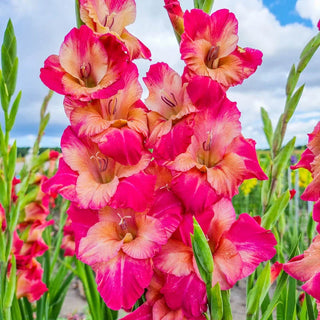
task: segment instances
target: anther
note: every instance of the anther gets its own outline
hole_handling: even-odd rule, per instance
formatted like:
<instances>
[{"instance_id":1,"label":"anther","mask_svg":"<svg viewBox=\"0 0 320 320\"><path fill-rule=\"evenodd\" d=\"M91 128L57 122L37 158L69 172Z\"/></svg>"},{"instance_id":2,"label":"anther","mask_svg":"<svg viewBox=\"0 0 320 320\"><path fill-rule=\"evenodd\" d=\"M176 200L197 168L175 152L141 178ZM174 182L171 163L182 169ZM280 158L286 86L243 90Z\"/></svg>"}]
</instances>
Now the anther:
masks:
<instances>
[{"instance_id":1,"label":"anther","mask_svg":"<svg viewBox=\"0 0 320 320\"><path fill-rule=\"evenodd\" d=\"M81 76L83 79L87 79L90 75L91 71L91 67L90 63L82 63L82 65L80 67L80 72Z\"/></svg>"},{"instance_id":2,"label":"anther","mask_svg":"<svg viewBox=\"0 0 320 320\"><path fill-rule=\"evenodd\" d=\"M212 141L212 131L210 131L209 133L208 131L208 136L206 141L203 142L202 147L203 145L203 150L205 151L209 151L211 149Z\"/></svg>"},{"instance_id":3,"label":"anther","mask_svg":"<svg viewBox=\"0 0 320 320\"><path fill-rule=\"evenodd\" d=\"M168 105L168 106L173 108L174 107L178 105L176 104L178 104L174 94L172 93L170 93L171 98L162 95L161 98L162 101Z\"/></svg>"}]
</instances>

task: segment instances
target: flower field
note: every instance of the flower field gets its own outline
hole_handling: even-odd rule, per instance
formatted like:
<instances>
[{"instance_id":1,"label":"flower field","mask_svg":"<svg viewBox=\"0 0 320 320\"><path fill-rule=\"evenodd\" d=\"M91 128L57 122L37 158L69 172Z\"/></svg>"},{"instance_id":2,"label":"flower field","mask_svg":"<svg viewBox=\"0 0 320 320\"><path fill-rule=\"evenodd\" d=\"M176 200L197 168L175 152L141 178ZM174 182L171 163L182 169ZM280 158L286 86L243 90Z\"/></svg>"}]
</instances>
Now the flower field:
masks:
<instances>
[{"instance_id":1,"label":"flower field","mask_svg":"<svg viewBox=\"0 0 320 320\"><path fill-rule=\"evenodd\" d=\"M319 181L320 121L308 136L308 143L303 150L296 150L295 137L284 143L288 123L297 108L305 86L299 83L300 77L320 45L320 28L307 44L301 44L301 54L289 72L285 90L286 98L282 113L274 129L266 109L261 108L262 128L269 146L267 150L257 152L254 137L244 137L237 103L229 100L229 88L242 85L261 65L263 53L258 48L240 47L237 16L227 9L215 10L213 0L194 0L194 8L183 11L178 0L164 0L164 6L178 43L184 69L181 75L165 62L154 62L144 76L140 75L136 59L151 59L152 51L126 28L136 20L136 4L134 0L75 0L77 25L66 34L57 54L52 54L43 63L39 77L49 90L40 109L40 120L37 137L25 160L21 171L17 169L17 142L11 143L10 136L19 108L21 92L15 92L18 69L17 43L14 31L14 21L9 20L4 34L1 52L0 92L3 120L0 135L0 320L59 320L65 297L74 278L80 281L87 303L87 315L70 314L67 319L180 320L235 320L229 299L240 280L246 288L242 298L246 305L246 320L295 319L320 319L320 185ZM54 150L40 150L40 143L50 118L47 107L54 92L64 97L62 106L69 123L61 137L61 152ZM143 83L148 94L143 98Z\"/></svg>"}]
</instances>

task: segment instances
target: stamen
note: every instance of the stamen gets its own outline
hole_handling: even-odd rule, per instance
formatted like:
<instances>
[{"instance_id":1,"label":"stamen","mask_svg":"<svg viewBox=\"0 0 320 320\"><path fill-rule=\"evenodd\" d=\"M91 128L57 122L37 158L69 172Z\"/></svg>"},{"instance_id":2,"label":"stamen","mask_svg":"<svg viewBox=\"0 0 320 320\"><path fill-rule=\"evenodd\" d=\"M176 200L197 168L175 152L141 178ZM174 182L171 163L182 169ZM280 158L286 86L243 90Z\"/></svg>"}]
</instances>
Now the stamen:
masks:
<instances>
[{"instance_id":1,"label":"stamen","mask_svg":"<svg viewBox=\"0 0 320 320\"><path fill-rule=\"evenodd\" d=\"M205 151L209 151L211 148L212 142L212 138L213 134L211 130L209 133L208 131L208 136L206 141L203 142L202 147L203 145L203 150Z\"/></svg>"},{"instance_id":2,"label":"stamen","mask_svg":"<svg viewBox=\"0 0 320 320\"><path fill-rule=\"evenodd\" d=\"M116 113L117 107L117 97L113 98L115 99L110 99L108 103L108 107L107 107L109 115L114 115Z\"/></svg>"},{"instance_id":3,"label":"stamen","mask_svg":"<svg viewBox=\"0 0 320 320\"><path fill-rule=\"evenodd\" d=\"M218 67L218 63L219 59L217 59L219 54L220 46L212 46L209 50L207 55L206 58L206 64L209 68L214 69Z\"/></svg>"},{"instance_id":4,"label":"stamen","mask_svg":"<svg viewBox=\"0 0 320 320\"><path fill-rule=\"evenodd\" d=\"M82 63L82 65L80 67L80 74L83 79L87 79L90 75L91 71L91 64L89 63Z\"/></svg>"},{"instance_id":5,"label":"stamen","mask_svg":"<svg viewBox=\"0 0 320 320\"><path fill-rule=\"evenodd\" d=\"M170 107L176 107L178 103L177 102L175 95L171 92L170 94L172 98L171 98L167 96L161 95L161 100L165 103Z\"/></svg>"},{"instance_id":6,"label":"stamen","mask_svg":"<svg viewBox=\"0 0 320 320\"><path fill-rule=\"evenodd\" d=\"M122 217L118 212L117 214L120 219L119 225L123 231L127 233L128 231L128 226L125 219L127 218L131 218L131 216L126 216Z\"/></svg>"},{"instance_id":7,"label":"stamen","mask_svg":"<svg viewBox=\"0 0 320 320\"><path fill-rule=\"evenodd\" d=\"M102 172L106 170L107 170L108 164L108 159L105 157L101 157L99 156L100 152L98 151L96 154L91 156L90 159L92 159L96 160L98 167L99 171Z\"/></svg>"}]
</instances>

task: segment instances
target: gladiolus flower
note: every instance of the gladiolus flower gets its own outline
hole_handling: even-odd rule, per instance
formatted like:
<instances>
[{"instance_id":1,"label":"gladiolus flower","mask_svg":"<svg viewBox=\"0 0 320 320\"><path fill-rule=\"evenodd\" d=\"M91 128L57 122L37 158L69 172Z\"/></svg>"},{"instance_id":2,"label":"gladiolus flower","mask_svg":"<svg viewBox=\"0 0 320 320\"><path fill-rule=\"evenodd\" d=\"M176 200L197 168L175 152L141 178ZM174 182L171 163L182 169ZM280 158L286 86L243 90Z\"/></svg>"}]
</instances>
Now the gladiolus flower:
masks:
<instances>
[{"instance_id":1,"label":"gladiolus flower","mask_svg":"<svg viewBox=\"0 0 320 320\"><path fill-rule=\"evenodd\" d=\"M144 81L149 91L149 95L145 102L149 110L148 116L150 131L150 136L148 142L148 147L153 148L156 157L158 156L173 160L178 154L185 151L190 142L193 131L191 125L193 119L192 114L198 111L193 105L187 93L187 83L183 83L181 77L165 63L158 63L151 66L149 71L144 79Z\"/></svg>"},{"instance_id":2,"label":"gladiolus flower","mask_svg":"<svg viewBox=\"0 0 320 320\"><path fill-rule=\"evenodd\" d=\"M64 167L67 171L67 175L71 175L72 181L63 181L64 172L58 170L59 176L53 178L49 180L51 184L47 183L46 188L51 189L55 189L64 191L64 187L68 188L67 196L73 196L73 201L77 200L82 208L100 209L108 204L114 206L131 207L137 210L143 210L146 206L153 192L154 184L154 178L141 172L148 166L151 159L151 154L147 153L140 154L141 157L136 164L126 166L105 155L96 144L87 139L79 139L69 126L65 131L62 137L61 145L63 156L65 163ZM73 172L74 176L70 174L68 172ZM72 191L70 195L69 191Z\"/></svg>"},{"instance_id":3,"label":"gladiolus flower","mask_svg":"<svg viewBox=\"0 0 320 320\"><path fill-rule=\"evenodd\" d=\"M317 235L313 240L309 248L301 255L295 257L288 262L283 266L284 271L294 278L299 280L305 282L301 288L320 302L320 285L319 287L320 279L320 235Z\"/></svg>"},{"instance_id":4,"label":"gladiolus flower","mask_svg":"<svg viewBox=\"0 0 320 320\"><path fill-rule=\"evenodd\" d=\"M300 161L295 165L290 167L292 169L305 168L311 172L313 180L309 184L301 195L301 199L307 201L316 201L313 212L313 218L316 222L320 223L320 168L320 147L319 149L320 141L320 121L316 126L311 134L308 134L309 138L308 140L307 149L302 153ZM318 224L317 229L320 233L320 224Z\"/></svg>"},{"instance_id":5,"label":"gladiolus flower","mask_svg":"<svg viewBox=\"0 0 320 320\"><path fill-rule=\"evenodd\" d=\"M238 41L238 23L234 15L225 9L219 10L215 12L210 16L201 10L195 9L184 13L184 23L185 31L182 36L180 51L181 55L187 66L185 70L186 77L192 77L196 75L208 76L220 83L222 87L226 90L230 87L241 83L253 73L262 62L262 54L259 50L255 50L250 48L242 48L237 45Z\"/></svg>"},{"instance_id":6,"label":"gladiolus flower","mask_svg":"<svg viewBox=\"0 0 320 320\"><path fill-rule=\"evenodd\" d=\"M39 299L48 289L42 281L42 277L43 271L40 264L36 259L32 259L28 265L20 265L17 269L17 287L16 294L18 299L23 298L21 297L26 297L31 303Z\"/></svg>"},{"instance_id":7,"label":"gladiolus flower","mask_svg":"<svg viewBox=\"0 0 320 320\"><path fill-rule=\"evenodd\" d=\"M235 103L228 100L218 83L207 77L199 77L194 79L188 87L189 96L193 102L201 111L194 116L194 134L191 139L191 143L185 152L177 156L173 161L165 163L169 168L176 171L177 175L173 179L172 186L173 190L186 205L187 210L199 212L204 210L207 206L212 204L222 197L232 198L238 191L238 186L246 179L256 178L261 179L267 179L258 162L255 150L255 141L244 138L241 134L240 114ZM206 195L201 197L199 187Z\"/></svg>"},{"instance_id":8,"label":"gladiolus flower","mask_svg":"<svg viewBox=\"0 0 320 320\"><path fill-rule=\"evenodd\" d=\"M184 32L183 12L180 5L179 1L175 0L165 0L165 5L164 7L167 11L176 36L179 42L180 42L182 33Z\"/></svg>"},{"instance_id":9,"label":"gladiolus flower","mask_svg":"<svg viewBox=\"0 0 320 320\"><path fill-rule=\"evenodd\" d=\"M131 64L122 77L124 84L124 88L119 90L116 94L107 99L95 100L88 102L75 101L67 97L64 102L65 110L72 127L79 137L89 137L97 143L107 139L108 130L112 128L121 129L125 126L147 138L148 133L147 118L145 107L141 101L142 88L138 80L138 71L135 65Z\"/></svg>"},{"instance_id":10,"label":"gladiolus flower","mask_svg":"<svg viewBox=\"0 0 320 320\"><path fill-rule=\"evenodd\" d=\"M176 220L166 214L166 204L163 203L164 208L160 210L153 208L153 217L147 213L139 213L135 212L131 209L113 209L110 207L105 207L98 212L91 211L87 210L79 213L79 208L71 207L68 212L70 217L73 222L73 228L75 233L77 257L84 262L90 265L96 273L96 280L98 284L98 290L106 303L110 308L118 310L119 308L130 309L141 295L150 282L153 274L152 258L168 240L168 230L171 230L170 224L176 224ZM155 214L156 210L160 214ZM91 215L92 219L87 218Z\"/></svg>"},{"instance_id":11,"label":"gladiolus flower","mask_svg":"<svg viewBox=\"0 0 320 320\"><path fill-rule=\"evenodd\" d=\"M82 21L97 34L104 34L111 33L118 37L125 45L129 51L131 59L142 58L150 59L151 55L150 50L140 41L125 29L126 26L131 24L135 21L136 15L136 6L134 0L127 0L123 1L113 0L80 0L80 16Z\"/></svg>"},{"instance_id":12,"label":"gladiolus flower","mask_svg":"<svg viewBox=\"0 0 320 320\"><path fill-rule=\"evenodd\" d=\"M112 35L107 35L102 39L94 35L92 31L87 26L83 26L79 29L73 28L66 37L60 49L59 56L55 55L48 57L41 71L40 78L48 87L58 93L66 95L76 100L89 101L93 99L98 99L107 98L115 94L124 85L121 79L121 74L124 73L130 63L124 47L121 42Z\"/></svg>"}]
</instances>

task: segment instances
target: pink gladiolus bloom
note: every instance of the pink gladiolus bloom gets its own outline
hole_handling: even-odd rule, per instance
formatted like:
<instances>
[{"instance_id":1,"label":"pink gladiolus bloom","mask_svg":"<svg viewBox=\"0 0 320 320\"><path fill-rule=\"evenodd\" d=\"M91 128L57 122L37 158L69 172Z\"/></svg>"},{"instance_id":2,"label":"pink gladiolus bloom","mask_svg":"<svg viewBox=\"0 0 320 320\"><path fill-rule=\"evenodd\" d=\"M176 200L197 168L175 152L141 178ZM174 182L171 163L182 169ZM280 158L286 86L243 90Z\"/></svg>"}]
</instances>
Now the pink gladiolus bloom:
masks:
<instances>
[{"instance_id":1,"label":"pink gladiolus bloom","mask_svg":"<svg viewBox=\"0 0 320 320\"><path fill-rule=\"evenodd\" d=\"M317 24L318 29L320 32L320 19Z\"/></svg>"},{"instance_id":2,"label":"pink gladiolus bloom","mask_svg":"<svg viewBox=\"0 0 320 320\"><path fill-rule=\"evenodd\" d=\"M320 301L320 285L319 287L320 279L320 235L317 235L308 249L301 255L295 257L283 266L284 271L294 278L299 280L306 283L302 285L302 289L319 301Z\"/></svg>"},{"instance_id":3,"label":"pink gladiolus bloom","mask_svg":"<svg viewBox=\"0 0 320 320\"><path fill-rule=\"evenodd\" d=\"M273 257L276 252L275 248L276 242L275 238L271 232L263 228L257 223L255 219L246 214L241 214L237 220L231 201L227 199L221 199L207 213L198 220L204 232L207 236L209 245L212 250L214 265L213 280L212 285L214 286L218 281L222 290L230 289L237 281L246 277L252 273L261 262L269 260ZM184 229L179 231L186 233L180 237L185 243L171 239L155 259L155 265L162 271L178 277L185 276L191 274L193 270L198 273L194 259L188 234L193 233L193 227L192 223L184 222ZM213 217L208 225L207 221L207 217ZM192 220L192 216L184 218Z\"/></svg>"},{"instance_id":4,"label":"pink gladiolus bloom","mask_svg":"<svg viewBox=\"0 0 320 320\"><path fill-rule=\"evenodd\" d=\"M187 88L192 101L201 111L194 116L194 134L191 139L191 143L185 152L177 156L174 161L165 163L168 167L180 173L175 176L172 183L173 190L182 200L188 210L199 212L222 197L232 198L238 191L238 186L246 179L254 178L267 179L258 162L255 147L255 141L244 138L241 133L240 113L235 104L228 100L218 83L207 77L198 77L193 80Z\"/></svg>"},{"instance_id":5,"label":"pink gladiolus bloom","mask_svg":"<svg viewBox=\"0 0 320 320\"><path fill-rule=\"evenodd\" d=\"M302 153L300 161L295 165L290 167L291 169L304 168L310 171L312 175L313 179L302 194L300 199L307 201L316 201L313 212L313 218L316 222L320 223L320 168L320 121L316 126L311 134L308 134L309 138L308 140L307 149ZM320 233L320 224L318 224L317 229Z\"/></svg>"},{"instance_id":6,"label":"pink gladiolus bloom","mask_svg":"<svg viewBox=\"0 0 320 320\"><path fill-rule=\"evenodd\" d=\"M278 262L275 262L271 267L271 284L275 281L280 273L283 269L283 264Z\"/></svg>"},{"instance_id":7,"label":"pink gladiolus bloom","mask_svg":"<svg viewBox=\"0 0 320 320\"><path fill-rule=\"evenodd\" d=\"M175 0L165 0L165 4L164 8L166 9L168 14L175 33L178 39L180 39L182 34L184 31L183 12L180 5L179 1Z\"/></svg>"},{"instance_id":8,"label":"pink gladiolus bloom","mask_svg":"<svg viewBox=\"0 0 320 320\"><path fill-rule=\"evenodd\" d=\"M149 95L145 102L149 110L148 117L150 129L150 135L148 145L153 148L156 155L158 154L162 157L166 156L174 159L177 154L184 152L189 144L193 132L191 127L192 119L191 115L198 111L193 105L187 93L187 83L183 83L181 77L165 63L158 63L151 66L149 71L144 79L144 81L149 91Z\"/></svg>"},{"instance_id":9,"label":"pink gladiolus bloom","mask_svg":"<svg viewBox=\"0 0 320 320\"><path fill-rule=\"evenodd\" d=\"M79 29L73 28L66 37L60 49L59 55L52 55L45 61L44 66L41 70L40 78L49 88L61 94L69 96L76 100L89 101L93 99L100 99L107 98L116 93L119 89L123 88L123 83L121 79L121 75L130 64L129 59L121 42L117 38L112 35L105 36L104 39L95 36L92 31L87 26L83 26Z\"/></svg>"},{"instance_id":10,"label":"pink gladiolus bloom","mask_svg":"<svg viewBox=\"0 0 320 320\"><path fill-rule=\"evenodd\" d=\"M168 305L167 301L164 296L162 290L165 286L166 282L166 275L158 271L156 271L147 289L146 298L146 302L142 305L136 310L125 317L121 320L151 320L156 319L179 320L201 320L205 319L205 316L201 314L199 317L191 316L186 315L186 314L182 308L173 309Z\"/></svg>"},{"instance_id":11,"label":"pink gladiolus bloom","mask_svg":"<svg viewBox=\"0 0 320 320\"><path fill-rule=\"evenodd\" d=\"M201 10L195 9L184 13L184 23L185 31L182 37L180 50L182 59L184 60L187 66L185 70L186 77L192 77L196 75L208 76L220 83L225 90L232 86L240 84L253 73L262 62L262 54L259 50L255 50L250 48L241 48L237 45L238 41L238 23L234 15L225 9L219 10L215 12L210 16Z\"/></svg>"},{"instance_id":12,"label":"pink gladiolus bloom","mask_svg":"<svg viewBox=\"0 0 320 320\"><path fill-rule=\"evenodd\" d=\"M148 166L151 158L151 154L147 153L142 154L137 164L126 166L105 155L98 147L95 143L91 142L87 139L78 139L72 130L69 126L62 135L61 145L64 161L76 175L75 188L76 197L73 201L77 200L81 208L99 209L110 203L112 206L131 207L137 210L143 210L147 204L147 199L152 196L154 185L154 178L141 172ZM52 183L56 183L53 178Z\"/></svg>"},{"instance_id":13,"label":"pink gladiolus bloom","mask_svg":"<svg viewBox=\"0 0 320 320\"><path fill-rule=\"evenodd\" d=\"M110 207L105 207L97 213L81 210L71 206L68 212L70 217L73 222L73 228L75 233L77 257L84 262L90 265L95 270L98 289L108 307L116 310L123 308L127 310L131 308L149 284L153 274L153 269L152 258L168 240L167 233L171 228L170 225L176 223L175 219L172 220L169 214L166 214L166 205L164 202L162 209L153 208L153 217L147 213L139 213L135 212L131 209L113 209ZM87 218L91 215L92 219Z\"/></svg>"},{"instance_id":14,"label":"pink gladiolus bloom","mask_svg":"<svg viewBox=\"0 0 320 320\"><path fill-rule=\"evenodd\" d=\"M136 131L146 137L148 134L147 117L145 107L141 101L142 88L138 80L138 71L135 65L131 64L122 77L124 84L124 88L120 90L114 95L107 99L94 100L89 102L85 102L75 101L67 97L64 102L65 110L73 128L79 137L86 136L90 137L97 143L105 138L109 128L116 128L120 129L126 127Z\"/></svg>"},{"instance_id":15,"label":"pink gladiolus bloom","mask_svg":"<svg viewBox=\"0 0 320 320\"><path fill-rule=\"evenodd\" d=\"M131 59L142 58L150 59L151 55L150 50L140 41L125 29L126 26L131 24L135 21L136 15L136 6L134 0L127 0L123 1L113 0L80 0L80 16L82 21L96 33L101 34L111 33L118 37L125 45L128 49Z\"/></svg>"}]
</instances>

